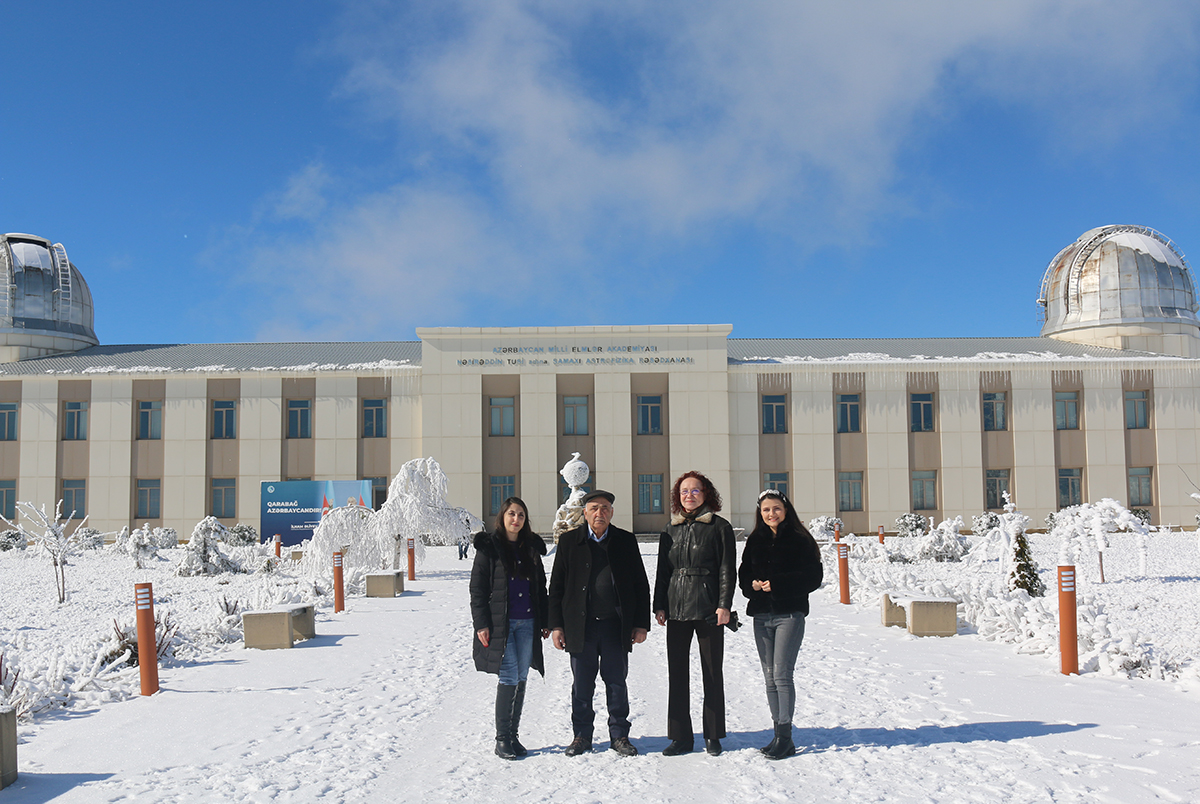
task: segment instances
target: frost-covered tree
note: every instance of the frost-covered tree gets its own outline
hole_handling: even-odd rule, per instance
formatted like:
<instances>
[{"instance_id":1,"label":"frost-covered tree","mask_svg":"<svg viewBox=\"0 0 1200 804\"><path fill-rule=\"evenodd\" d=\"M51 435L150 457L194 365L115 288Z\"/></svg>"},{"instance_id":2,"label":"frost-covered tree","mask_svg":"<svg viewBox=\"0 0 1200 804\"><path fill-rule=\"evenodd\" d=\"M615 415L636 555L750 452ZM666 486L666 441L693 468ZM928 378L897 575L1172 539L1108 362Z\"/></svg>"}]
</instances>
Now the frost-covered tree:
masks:
<instances>
[{"instance_id":1,"label":"frost-covered tree","mask_svg":"<svg viewBox=\"0 0 1200 804\"><path fill-rule=\"evenodd\" d=\"M155 546L159 549L173 548L178 546L178 535L176 530L172 528L157 527L152 530L153 539Z\"/></svg>"},{"instance_id":2,"label":"frost-covered tree","mask_svg":"<svg viewBox=\"0 0 1200 804\"><path fill-rule=\"evenodd\" d=\"M839 529L839 533L845 534L844 522L839 517L822 515L815 517L808 522L808 529L817 541L829 541L833 539L835 525Z\"/></svg>"},{"instance_id":3,"label":"frost-covered tree","mask_svg":"<svg viewBox=\"0 0 1200 804\"><path fill-rule=\"evenodd\" d=\"M190 538L183 557L176 567L176 574L182 576L211 575L236 571L236 566L221 552L219 544L227 537L228 529L214 517L208 515L196 525Z\"/></svg>"},{"instance_id":4,"label":"frost-covered tree","mask_svg":"<svg viewBox=\"0 0 1200 804\"><path fill-rule=\"evenodd\" d=\"M76 537L79 542L82 549L89 550L94 550L101 549L104 545L104 534L100 531L96 529L88 527L78 527L75 533Z\"/></svg>"},{"instance_id":5,"label":"frost-covered tree","mask_svg":"<svg viewBox=\"0 0 1200 804\"><path fill-rule=\"evenodd\" d=\"M44 503L39 510L30 502L18 501L15 506L21 513L22 519L36 522L36 528L32 531L26 529L23 524L15 523L0 515L0 519L21 533L27 541L32 541L37 549L50 558L54 571L56 588L59 604L65 602L65 567L70 556L78 552L80 548L80 541L77 535L78 528L70 534L66 533L72 519L61 520L62 500L59 500L53 518L48 514ZM78 525L83 526L86 517Z\"/></svg>"},{"instance_id":6,"label":"frost-covered tree","mask_svg":"<svg viewBox=\"0 0 1200 804\"><path fill-rule=\"evenodd\" d=\"M120 544L120 551L134 558L136 569L143 569L148 562L157 558L158 541L154 532L147 523L132 531L127 536Z\"/></svg>"},{"instance_id":7,"label":"frost-covered tree","mask_svg":"<svg viewBox=\"0 0 1200 804\"><path fill-rule=\"evenodd\" d=\"M912 512L901 514L896 520L897 534L903 537L922 536L928 532L931 526L929 521L923 516Z\"/></svg>"},{"instance_id":8,"label":"frost-covered tree","mask_svg":"<svg viewBox=\"0 0 1200 804\"><path fill-rule=\"evenodd\" d=\"M394 558L395 548L394 540L389 540L383 545L376 541L369 529L369 524L372 513L371 509L354 505L329 509L322 517L310 541L306 544L300 566L303 573L311 577L324 577L332 573L332 554L336 551L343 552L343 567L365 567L371 569L383 569L391 566Z\"/></svg>"},{"instance_id":9,"label":"frost-covered tree","mask_svg":"<svg viewBox=\"0 0 1200 804\"><path fill-rule=\"evenodd\" d=\"M243 523L239 523L229 529L229 535L230 543L234 545L255 545L259 543L259 535L255 528L251 525Z\"/></svg>"},{"instance_id":10,"label":"frost-covered tree","mask_svg":"<svg viewBox=\"0 0 1200 804\"><path fill-rule=\"evenodd\" d=\"M1147 571L1147 546L1149 535L1148 525L1112 498L1105 498L1097 502L1068 507L1057 512L1051 533L1060 539L1059 564L1078 564L1083 554L1094 551L1097 555L1101 581L1103 581L1103 551L1109 547L1109 534L1124 532L1133 534L1138 542L1140 574L1144 576Z\"/></svg>"},{"instance_id":11,"label":"frost-covered tree","mask_svg":"<svg viewBox=\"0 0 1200 804\"><path fill-rule=\"evenodd\" d=\"M980 535L986 534L1000 526L1000 516L993 511L987 511L972 517L972 530L973 534ZM1007 501L1007 492L1004 493Z\"/></svg>"},{"instance_id":12,"label":"frost-covered tree","mask_svg":"<svg viewBox=\"0 0 1200 804\"><path fill-rule=\"evenodd\" d=\"M369 531L383 552L389 544L394 553L393 566L399 566L400 552L407 537L414 537L418 560L423 560L425 545L455 545L464 531L471 533L484 529L484 523L465 509L450 506L448 502L448 481L438 462L432 457L407 461L389 484L388 496L383 506L369 518Z\"/></svg>"}]
</instances>

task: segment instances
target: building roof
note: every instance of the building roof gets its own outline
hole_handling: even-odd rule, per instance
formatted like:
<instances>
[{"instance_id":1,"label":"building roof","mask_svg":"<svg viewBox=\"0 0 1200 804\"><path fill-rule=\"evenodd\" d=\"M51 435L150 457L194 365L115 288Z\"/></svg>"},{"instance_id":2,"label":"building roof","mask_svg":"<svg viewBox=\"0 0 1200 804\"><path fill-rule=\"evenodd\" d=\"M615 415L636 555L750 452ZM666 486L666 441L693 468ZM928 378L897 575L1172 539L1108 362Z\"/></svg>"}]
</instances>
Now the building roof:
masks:
<instances>
[{"instance_id":1,"label":"building roof","mask_svg":"<svg viewBox=\"0 0 1200 804\"><path fill-rule=\"evenodd\" d=\"M378 342L341 342L104 345L68 354L0 363L0 376L124 374L251 372L383 371L421 366L421 341L382 341ZM1014 338L788 339L727 339L730 365L944 361L993 361L997 362L1079 360L1132 360L1163 359L1162 355L1071 343L1043 337Z\"/></svg>"},{"instance_id":2,"label":"building roof","mask_svg":"<svg viewBox=\"0 0 1200 804\"><path fill-rule=\"evenodd\" d=\"M92 347L68 354L0 364L0 375L80 374L132 374L190 372L212 373L257 371L290 372L385 370L420 366L421 344L418 340L394 342L343 342L107 345Z\"/></svg>"}]
</instances>

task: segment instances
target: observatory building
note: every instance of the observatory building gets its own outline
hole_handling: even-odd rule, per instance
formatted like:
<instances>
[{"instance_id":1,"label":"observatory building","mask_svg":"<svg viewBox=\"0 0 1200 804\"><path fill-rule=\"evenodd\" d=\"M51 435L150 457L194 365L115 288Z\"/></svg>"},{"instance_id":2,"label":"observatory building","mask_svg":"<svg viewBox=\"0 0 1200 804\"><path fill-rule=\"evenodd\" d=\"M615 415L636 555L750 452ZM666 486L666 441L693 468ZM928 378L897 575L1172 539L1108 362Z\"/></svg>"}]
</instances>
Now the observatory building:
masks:
<instances>
[{"instance_id":1,"label":"observatory building","mask_svg":"<svg viewBox=\"0 0 1200 804\"><path fill-rule=\"evenodd\" d=\"M260 526L261 484L289 480L371 480L379 505L389 479L409 459L433 455L449 477L451 501L489 520L502 499L516 493L528 502L534 527L547 531L566 490L557 470L577 451L592 469L589 485L614 491L618 526L655 533L667 522L672 479L691 468L707 473L721 491L734 526L750 527L758 491L778 487L791 495L801 516L838 515L852 531L894 530L897 516L913 511L939 520L1001 509L1006 491L1038 527L1046 515L1067 505L1109 497L1147 511L1155 524L1194 525L1193 480L1200 481L1196 435L1200 422L1200 328L1194 279L1182 252L1165 236L1142 226L1106 226L1085 233L1050 260L1040 287L1045 324L1038 337L911 339L737 339L730 324L417 329L418 340L399 342L101 345L94 334L91 292L61 244L19 233L0 236L0 511L11 517L16 499L52 506L58 500L102 531L147 524L188 532L205 515Z\"/></svg>"}]
</instances>

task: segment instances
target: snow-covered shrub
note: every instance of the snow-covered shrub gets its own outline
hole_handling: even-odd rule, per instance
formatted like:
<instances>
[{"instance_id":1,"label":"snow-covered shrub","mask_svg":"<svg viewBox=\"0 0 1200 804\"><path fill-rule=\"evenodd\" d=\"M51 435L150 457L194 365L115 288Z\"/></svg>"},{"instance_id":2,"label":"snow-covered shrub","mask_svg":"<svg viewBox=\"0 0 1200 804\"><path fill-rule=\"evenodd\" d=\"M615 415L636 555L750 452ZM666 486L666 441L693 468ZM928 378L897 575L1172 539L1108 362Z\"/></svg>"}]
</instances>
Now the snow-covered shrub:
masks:
<instances>
[{"instance_id":1,"label":"snow-covered shrub","mask_svg":"<svg viewBox=\"0 0 1200 804\"><path fill-rule=\"evenodd\" d=\"M104 534L100 531L96 529L88 527L81 527L76 530L76 537L79 542L81 549L90 550L95 550L103 548L104 544Z\"/></svg>"},{"instance_id":2,"label":"snow-covered shrub","mask_svg":"<svg viewBox=\"0 0 1200 804\"><path fill-rule=\"evenodd\" d=\"M844 534L845 532L843 520L835 516L823 516L816 516L808 522L808 529L817 541L828 541L833 539L835 525L839 529L839 533Z\"/></svg>"},{"instance_id":3,"label":"snow-covered shrub","mask_svg":"<svg viewBox=\"0 0 1200 804\"><path fill-rule=\"evenodd\" d=\"M941 523L928 534L920 537L920 541L914 546L913 555L916 560L932 560L940 562L960 562L966 553L966 543L960 532L964 524L961 515L952 520L946 520Z\"/></svg>"},{"instance_id":4,"label":"snow-covered shrub","mask_svg":"<svg viewBox=\"0 0 1200 804\"><path fill-rule=\"evenodd\" d=\"M141 569L145 567L148 562L157 558L158 541L148 523L143 526L127 533L123 532L124 538L114 543L114 549L134 558L136 568Z\"/></svg>"},{"instance_id":5,"label":"snow-covered shrub","mask_svg":"<svg viewBox=\"0 0 1200 804\"><path fill-rule=\"evenodd\" d=\"M152 532L154 545L159 549L166 549L173 548L178 546L178 535L176 530L172 528L155 527Z\"/></svg>"},{"instance_id":6,"label":"snow-covered shrub","mask_svg":"<svg viewBox=\"0 0 1200 804\"><path fill-rule=\"evenodd\" d=\"M1151 512L1145 508L1132 508L1130 510L1132 514L1146 524L1149 525L1151 518Z\"/></svg>"},{"instance_id":7,"label":"snow-covered shrub","mask_svg":"<svg viewBox=\"0 0 1200 804\"><path fill-rule=\"evenodd\" d=\"M27 547L27 539L19 530L11 529L7 529L0 533L0 552L3 552L16 549L23 550Z\"/></svg>"},{"instance_id":8,"label":"snow-covered shrub","mask_svg":"<svg viewBox=\"0 0 1200 804\"><path fill-rule=\"evenodd\" d=\"M972 530L973 534L980 535L985 534L1000 526L1000 516L994 512L988 511L972 517Z\"/></svg>"},{"instance_id":9,"label":"snow-covered shrub","mask_svg":"<svg viewBox=\"0 0 1200 804\"><path fill-rule=\"evenodd\" d=\"M911 512L900 515L896 520L897 532L899 536L905 537L922 536L928 532L930 528L930 523L924 516Z\"/></svg>"},{"instance_id":10,"label":"snow-covered shrub","mask_svg":"<svg viewBox=\"0 0 1200 804\"><path fill-rule=\"evenodd\" d=\"M140 664L138 637L136 625L123 625L113 620L114 634L112 646L109 653L104 659L105 663L123 663L128 666L136 666ZM155 646L158 660L172 655L174 641L178 631L178 625L171 622L169 612L155 612Z\"/></svg>"},{"instance_id":11,"label":"snow-covered shrub","mask_svg":"<svg viewBox=\"0 0 1200 804\"><path fill-rule=\"evenodd\" d=\"M37 530L28 531L23 525L15 523L0 515L0 519L18 531L28 541L33 541L37 549L50 558L54 572L58 602L63 603L66 597L65 580L65 568L69 557L79 551L78 527L70 534L66 533L72 518L61 520L62 502L61 498L57 503L54 517L49 517L44 504L40 508L35 508L31 502L17 501L16 505L23 518L34 521L37 525ZM79 525L86 523L86 516Z\"/></svg>"},{"instance_id":12,"label":"snow-covered shrub","mask_svg":"<svg viewBox=\"0 0 1200 804\"><path fill-rule=\"evenodd\" d=\"M259 542L259 535L256 529L251 525L243 523L239 523L229 529L229 543L232 545L257 545Z\"/></svg>"},{"instance_id":13,"label":"snow-covered shrub","mask_svg":"<svg viewBox=\"0 0 1200 804\"><path fill-rule=\"evenodd\" d=\"M176 574L181 576L210 575L236 571L236 566L221 552L219 544L229 532L215 517L209 516L197 524L188 543L183 557L176 567Z\"/></svg>"}]
</instances>

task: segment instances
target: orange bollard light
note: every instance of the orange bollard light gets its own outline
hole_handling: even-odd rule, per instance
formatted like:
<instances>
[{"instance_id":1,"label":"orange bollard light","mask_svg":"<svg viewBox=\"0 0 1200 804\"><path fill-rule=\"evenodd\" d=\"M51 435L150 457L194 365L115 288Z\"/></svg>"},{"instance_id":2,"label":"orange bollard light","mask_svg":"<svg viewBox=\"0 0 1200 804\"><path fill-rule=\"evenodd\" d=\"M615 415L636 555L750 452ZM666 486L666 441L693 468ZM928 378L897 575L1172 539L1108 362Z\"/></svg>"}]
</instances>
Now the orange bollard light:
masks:
<instances>
[{"instance_id":1,"label":"orange bollard light","mask_svg":"<svg viewBox=\"0 0 1200 804\"><path fill-rule=\"evenodd\" d=\"M839 542L837 545L839 573L840 601L843 605L851 602L850 598L848 568L848 544Z\"/></svg>"},{"instance_id":2,"label":"orange bollard light","mask_svg":"<svg viewBox=\"0 0 1200 804\"><path fill-rule=\"evenodd\" d=\"M141 688L141 695L150 696L159 691L157 646L152 587L151 583L135 584L136 625Z\"/></svg>"},{"instance_id":3,"label":"orange bollard light","mask_svg":"<svg viewBox=\"0 0 1200 804\"><path fill-rule=\"evenodd\" d=\"M1060 648L1062 674L1079 674L1078 663L1077 612L1076 591L1076 568L1072 565L1059 565L1058 569Z\"/></svg>"},{"instance_id":4,"label":"orange bollard light","mask_svg":"<svg viewBox=\"0 0 1200 804\"><path fill-rule=\"evenodd\" d=\"M878 528L878 538L880 544L884 544L884 526L880 525Z\"/></svg>"},{"instance_id":5,"label":"orange bollard light","mask_svg":"<svg viewBox=\"0 0 1200 804\"><path fill-rule=\"evenodd\" d=\"M274 547L275 555L277 558L281 557L281 549L282 543L280 534L274 534Z\"/></svg>"},{"instance_id":6,"label":"orange bollard light","mask_svg":"<svg viewBox=\"0 0 1200 804\"><path fill-rule=\"evenodd\" d=\"M840 525L834 523L834 542L840 542Z\"/></svg>"},{"instance_id":7,"label":"orange bollard light","mask_svg":"<svg viewBox=\"0 0 1200 804\"><path fill-rule=\"evenodd\" d=\"M416 579L415 570L415 539L411 537L407 539L408 563L408 580L412 581Z\"/></svg>"},{"instance_id":8,"label":"orange bollard light","mask_svg":"<svg viewBox=\"0 0 1200 804\"><path fill-rule=\"evenodd\" d=\"M333 574L334 596L334 613L343 612L345 608L344 601L343 562L343 553L336 550L333 554Z\"/></svg>"}]
</instances>

